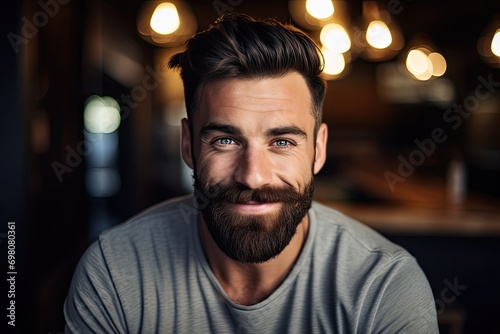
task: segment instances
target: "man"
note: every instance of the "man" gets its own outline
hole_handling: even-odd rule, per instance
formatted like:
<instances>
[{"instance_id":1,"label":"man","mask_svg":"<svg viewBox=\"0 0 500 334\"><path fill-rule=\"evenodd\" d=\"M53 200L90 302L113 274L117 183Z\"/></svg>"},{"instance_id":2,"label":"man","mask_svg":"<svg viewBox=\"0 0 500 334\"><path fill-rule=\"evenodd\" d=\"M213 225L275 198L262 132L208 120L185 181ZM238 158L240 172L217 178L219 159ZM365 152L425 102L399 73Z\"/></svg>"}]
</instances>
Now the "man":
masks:
<instances>
[{"instance_id":1,"label":"man","mask_svg":"<svg viewBox=\"0 0 500 334\"><path fill-rule=\"evenodd\" d=\"M332 210L312 201L314 176L323 166L326 156L327 126L320 121L325 85L320 76L322 64L319 49L304 32L272 20L256 21L245 15L232 14L221 18L208 29L189 40L186 51L171 58L169 66L180 69L184 85L188 118L182 121L182 157L194 174L194 195L165 202L103 233L82 258L76 272L65 305L67 333L424 333L437 333L437 324L434 302L427 280L413 257L369 228Z\"/></svg>"}]
</instances>

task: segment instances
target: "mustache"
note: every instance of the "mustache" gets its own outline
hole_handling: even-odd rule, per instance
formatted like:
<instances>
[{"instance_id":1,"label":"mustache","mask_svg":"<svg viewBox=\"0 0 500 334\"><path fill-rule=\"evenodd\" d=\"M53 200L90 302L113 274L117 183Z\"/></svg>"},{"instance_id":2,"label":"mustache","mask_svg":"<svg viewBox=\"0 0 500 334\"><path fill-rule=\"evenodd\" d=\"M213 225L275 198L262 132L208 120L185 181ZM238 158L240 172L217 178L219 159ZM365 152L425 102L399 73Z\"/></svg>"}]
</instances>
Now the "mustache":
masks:
<instances>
[{"instance_id":1,"label":"mustache","mask_svg":"<svg viewBox=\"0 0 500 334\"><path fill-rule=\"evenodd\" d=\"M256 189L251 189L243 185L226 186L221 184L217 184L208 187L207 191L200 191L210 200L216 202L223 202L236 204L252 202L259 203L288 202L294 202L301 201L304 195L293 188L292 186L288 185L282 187L266 186Z\"/></svg>"}]
</instances>

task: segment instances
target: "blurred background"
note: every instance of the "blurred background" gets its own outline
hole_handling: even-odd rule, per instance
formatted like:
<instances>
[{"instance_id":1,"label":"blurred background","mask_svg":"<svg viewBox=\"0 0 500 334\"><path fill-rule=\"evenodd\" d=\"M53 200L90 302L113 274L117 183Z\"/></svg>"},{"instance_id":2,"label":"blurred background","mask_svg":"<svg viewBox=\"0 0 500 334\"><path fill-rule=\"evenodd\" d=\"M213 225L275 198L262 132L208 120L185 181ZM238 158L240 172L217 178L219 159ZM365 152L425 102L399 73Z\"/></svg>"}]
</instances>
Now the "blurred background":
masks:
<instances>
[{"instance_id":1,"label":"blurred background","mask_svg":"<svg viewBox=\"0 0 500 334\"><path fill-rule=\"evenodd\" d=\"M1 83L1 188L0 237L6 271L8 222L16 222L16 329L22 333L63 333L64 323L62 307L76 263L86 248L105 229L124 221L150 205L191 191L191 174L179 156L180 119L185 115L182 85L178 74L165 68L170 56L183 50L183 41L195 32L203 30L222 13L237 11L261 18L271 17L294 24L311 34L323 48L328 89L323 116L329 127L328 161L316 180L316 199L364 222L407 249L417 258L433 289L442 333L500 333L500 2L491 0L458 1L398 0L368 1L305 1L198 0L172 1L22 0L2 5ZM1 300L5 309L10 301L6 298Z\"/></svg>"}]
</instances>

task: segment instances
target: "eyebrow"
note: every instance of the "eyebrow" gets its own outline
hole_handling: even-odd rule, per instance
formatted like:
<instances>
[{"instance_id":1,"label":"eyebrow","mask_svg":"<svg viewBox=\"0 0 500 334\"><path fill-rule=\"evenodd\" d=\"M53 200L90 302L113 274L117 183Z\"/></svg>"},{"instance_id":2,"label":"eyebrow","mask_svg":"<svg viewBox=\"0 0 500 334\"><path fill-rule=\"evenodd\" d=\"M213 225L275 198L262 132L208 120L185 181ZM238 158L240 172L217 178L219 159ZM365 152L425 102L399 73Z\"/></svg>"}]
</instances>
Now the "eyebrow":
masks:
<instances>
[{"instance_id":1,"label":"eyebrow","mask_svg":"<svg viewBox=\"0 0 500 334\"><path fill-rule=\"evenodd\" d=\"M201 128L200 133L203 136L215 131L224 133L232 135L242 135L241 129L232 125L217 123L209 123ZM267 130L265 134L269 137L287 135L294 135L302 137L307 139L307 133L302 129L296 126L284 126Z\"/></svg>"},{"instance_id":2,"label":"eyebrow","mask_svg":"<svg viewBox=\"0 0 500 334\"><path fill-rule=\"evenodd\" d=\"M266 135L270 137L273 136L290 135L294 135L299 136L305 138L307 138L307 133L303 130L300 128L296 126L285 126L283 127L273 128L266 131Z\"/></svg>"},{"instance_id":3,"label":"eyebrow","mask_svg":"<svg viewBox=\"0 0 500 334\"><path fill-rule=\"evenodd\" d=\"M215 123L209 123L201 128L200 133L203 136L215 131L221 132L234 135L241 135L242 131L238 128L234 126L225 124Z\"/></svg>"}]
</instances>

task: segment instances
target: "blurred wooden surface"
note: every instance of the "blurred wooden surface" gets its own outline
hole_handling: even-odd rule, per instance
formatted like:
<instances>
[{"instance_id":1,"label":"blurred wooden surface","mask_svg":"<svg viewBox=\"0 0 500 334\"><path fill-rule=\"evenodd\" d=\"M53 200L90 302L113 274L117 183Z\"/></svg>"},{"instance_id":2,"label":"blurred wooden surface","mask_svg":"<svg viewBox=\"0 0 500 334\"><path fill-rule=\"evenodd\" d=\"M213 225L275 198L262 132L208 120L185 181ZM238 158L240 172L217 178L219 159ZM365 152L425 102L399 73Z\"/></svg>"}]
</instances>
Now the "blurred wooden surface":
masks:
<instances>
[{"instance_id":1,"label":"blurred wooden surface","mask_svg":"<svg viewBox=\"0 0 500 334\"><path fill-rule=\"evenodd\" d=\"M466 193L461 203L454 203L448 199L445 178L415 173L396 185L393 192L384 177L384 171L391 170L380 164L369 163L365 164L351 164L343 170L341 184L351 187L364 194L368 199L358 201L344 198L345 190L339 188L338 183L329 179L317 179L315 199L320 202L338 210L382 232L422 235L480 236L500 236L500 199L470 192Z\"/></svg>"}]
</instances>

